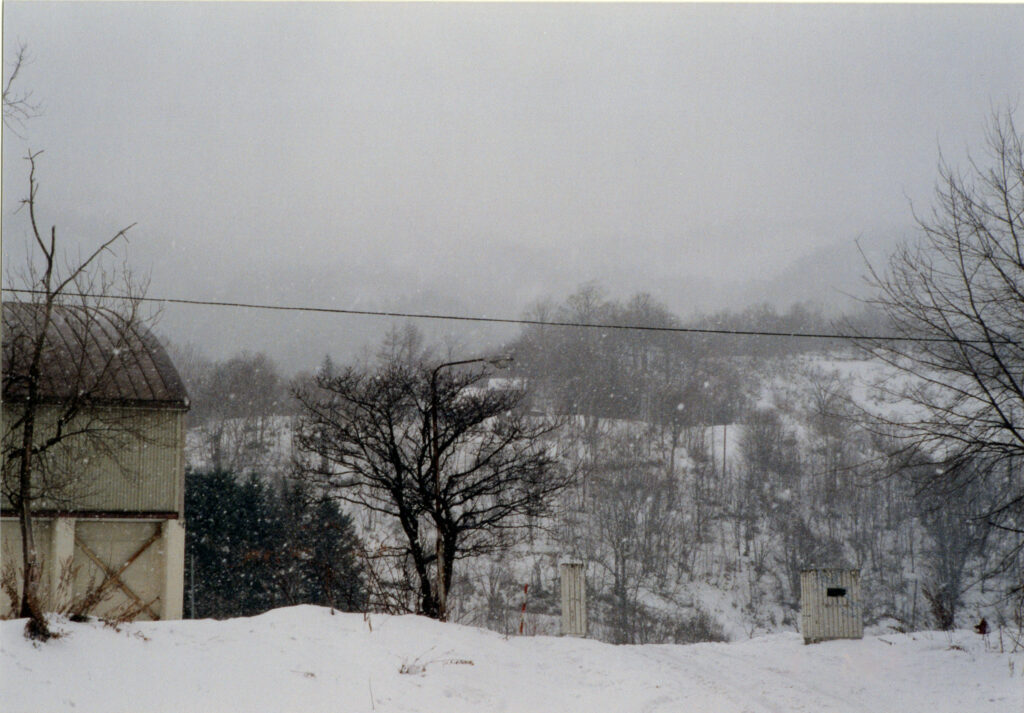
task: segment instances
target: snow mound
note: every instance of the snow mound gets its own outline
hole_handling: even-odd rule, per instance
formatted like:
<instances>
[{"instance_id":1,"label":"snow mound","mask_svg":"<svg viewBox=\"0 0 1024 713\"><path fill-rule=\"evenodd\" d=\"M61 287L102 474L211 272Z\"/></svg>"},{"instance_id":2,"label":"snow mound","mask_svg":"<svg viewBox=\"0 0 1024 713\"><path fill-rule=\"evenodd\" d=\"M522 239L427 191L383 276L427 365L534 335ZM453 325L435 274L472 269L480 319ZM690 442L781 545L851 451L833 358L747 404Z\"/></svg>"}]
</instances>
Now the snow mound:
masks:
<instances>
[{"instance_id":1,"label":"snow mound","mask_svg":"<svg viewBox=\"0 0 1024 713\"><path fill-rule=\"evenodd\" d=\"M550 637L505 637L494 632L410 616L343 614L312 606L299 606L241 619L133 623L115 629L98 622L56 622L61 638L37 646L23 638L24 620L0 621L0 669L3 673L3 709L9 713L63 711L149 712L168 711L361 711L447 713L506 711L669 712L866 711L1003 713L1024 710L1024 652L1000 654L998 644L968 631L877 636L805 646L797 633L777 634L732 644L615 646L588 640Z\"/></svg>"}]
</instances>

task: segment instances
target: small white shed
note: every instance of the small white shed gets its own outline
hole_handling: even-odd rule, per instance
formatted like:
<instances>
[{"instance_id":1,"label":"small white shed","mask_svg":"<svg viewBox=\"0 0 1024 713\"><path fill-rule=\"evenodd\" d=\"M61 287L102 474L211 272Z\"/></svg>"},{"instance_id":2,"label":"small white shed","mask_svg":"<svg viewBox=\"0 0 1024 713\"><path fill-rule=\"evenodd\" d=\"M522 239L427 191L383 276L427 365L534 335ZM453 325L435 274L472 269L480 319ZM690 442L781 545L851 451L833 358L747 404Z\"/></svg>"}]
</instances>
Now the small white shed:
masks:
<instances>
[{"instance_id":1,"label":"small white shed","mask_svg":"<svg viewBox=\"0 0 1024 713\"><path fill-rule=\"evenodd\" d=\"M801 572L801 632L806 644L835 639L859 639L863 637L863 615L860 594L860 571L855 569L809 569Z\"/></svg>"}]
</instances>

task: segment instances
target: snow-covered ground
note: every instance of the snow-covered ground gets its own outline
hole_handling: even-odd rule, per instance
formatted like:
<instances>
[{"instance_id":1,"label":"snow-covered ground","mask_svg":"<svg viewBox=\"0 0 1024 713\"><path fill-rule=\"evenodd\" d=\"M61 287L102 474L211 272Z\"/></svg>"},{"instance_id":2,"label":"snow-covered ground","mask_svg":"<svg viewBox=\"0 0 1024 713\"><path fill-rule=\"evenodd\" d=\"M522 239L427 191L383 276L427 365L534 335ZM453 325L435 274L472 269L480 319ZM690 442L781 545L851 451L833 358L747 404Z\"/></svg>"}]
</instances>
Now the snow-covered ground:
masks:
<instances>
[{"instance_id":1,"label":"snow-covered ground","mask_svg":"<svg viewBox=\"0 0 1024 713\"><path fill-rule=\"evenodd\" d=\"M775 711L941 713L1012 713L1024 710L1024 652L1000 653L998 637L985 641L974 632L896 634L805 646L797 633L777 634L732 644L614 646L593 641L550 637L505 637L490 631L412 617L331 613L328 609L305 606L276 610L254 618L126 624L116 630L101 623L57 623L63 637L37 646L23 638L24 621L0 621L0 699L5 712L92 711L116 712L195 711L408 711L448 713L502 711L585 711L589 713L658 711L719 713Z\"/></svg>"}]
</instances>

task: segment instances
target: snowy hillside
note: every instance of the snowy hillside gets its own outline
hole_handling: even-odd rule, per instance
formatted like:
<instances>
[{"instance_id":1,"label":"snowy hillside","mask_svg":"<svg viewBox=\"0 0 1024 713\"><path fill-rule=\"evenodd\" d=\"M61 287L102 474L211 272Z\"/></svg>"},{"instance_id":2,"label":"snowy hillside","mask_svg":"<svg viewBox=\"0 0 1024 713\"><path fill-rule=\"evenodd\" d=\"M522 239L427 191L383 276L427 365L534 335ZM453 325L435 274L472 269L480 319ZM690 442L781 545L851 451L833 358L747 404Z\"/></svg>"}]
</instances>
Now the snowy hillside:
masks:
<instances>
[{"instance_id":1,"label":"snowy hillside","mask_svg":"<svg viewBox=\"0 0 1024 713\"><path fill-rule=\"evenodd\" d=\"M759 634L796 631L799 569L814 564L861 569L867 626L877 633L935 628L940 617L932 594L946 591L955 624L965 628L986 617L995 624L1014 625L1006 594L1011 583L984 574L1003 553L988 539L957 525L974 517L961 506L936 508L897 483L871 435L857 422L861 409L892 414L907 406L885 395L903 376L880 362L834 352L761 359L742 384L749 406L719 425L680 425L656 419L573 418L558 435L558 450L576 457L581 481L563 495L554 515L509 553L459 561L452 590L452 619L503 633L516 631L527 583L527 633L542 634L556 632L558 563L565 556L587 561L593 637L617 643L678 643L742 639ZM187 456L192 469L212 469L214 451L229 471L273 478L290 473L292 420L284 416L212 422L189 433ZM393 521L346 504L368 553L401 546L403 537Z\"/></svg>"},{"instance_id":2,"label":"snowy hillside","mask_svg":"<svg viewBox=\"0 0 1024 713\"><path fill-rule=\"evenodd\" d=\"M333 614L327 609L305 606L277 610L249 619L135 623L116 630L99 623L58 623L62 638L37 646L22 637L23 621L0 621L0 670L4 671L3 708L7 713L65 711L262 711L408 711L449 713L493 711L692 712L812 711L834 713L865 711L1006 713L1024 709L1024 652L1000 653L998 638L988 642L970 631L879 636L805 646L797 634L778 634L734 644L614 646L589 640L546 637L504 637L493 632L409 616Z\"/></svg>"}]
</instances>

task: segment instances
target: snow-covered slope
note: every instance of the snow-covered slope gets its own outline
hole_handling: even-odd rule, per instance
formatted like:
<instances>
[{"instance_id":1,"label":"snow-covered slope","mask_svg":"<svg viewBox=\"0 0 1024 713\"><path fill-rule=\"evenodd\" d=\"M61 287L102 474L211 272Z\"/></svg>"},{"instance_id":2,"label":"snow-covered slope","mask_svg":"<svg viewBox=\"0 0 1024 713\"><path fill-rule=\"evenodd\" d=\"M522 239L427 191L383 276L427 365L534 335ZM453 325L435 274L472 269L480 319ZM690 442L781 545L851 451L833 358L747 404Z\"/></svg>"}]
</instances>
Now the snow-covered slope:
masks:
<instances>
[{"instance_id":1,"label":"snow-covered slope","mask_svg":"<svg viewBox=\"0 0 1024 713\"><path fill-rule=\"evenodd\" d=\"M891 635L805 646L797 634L777 634L740 643L679 646L614 646L587 640L546 637L506 638L494 632L408 616L342 614L303 605L251 618L126 624L116 630L99 623L57 623L63 637L37 646L22 638L24 621L0 621L2 708L8 713L62 711L148 712L225 711L408 711L448 713L499 711L675 712L808 711L834 713L862 711L1009 713L1024 710L1024 652L1000 653L998 640L987 642L972 632Z\"/></svg>"},{"instance_id":2,"label":"snow-covered slope","mask_svg":"<svg viewBox=\"0 0 1024 713\"><path fill-rule=\"evenodd\" d=\"M1003 555L994 534L976 552L964 538L955 567L945 565L943 545L935 540L937 529L922 520L920 502L892 474L874 436L857 423L862 410L895 418L912 415L913 406L889 393L908 385L908 377L880 361L836 351L740 360L748 377L744 389L752 407L729 424L686 427L674 442L662 423L603 419L589 428L582 419L571 420L560 434L559 450L568 455L595 452L585 483L565 493L555 515L530 532L531 540L497 556L459 561L450 600L453 620L486 627L501 632L517 631L525 584L529 584L526 631L537 634L557 632L559 560L566 557L586 560L593 635L608 641L651 641L738 640L761 634L796 630L799 568L815 564L861 568L865 623L873 633L934 627L936 619L924 591L957 590L956 623L970 627L984 617L995 623L1013 619L1005 593L1013 583L984 576ZM292 419L278 415L253 424L239 419L189 431L187 457L192 469L211 469L213 434L222 434L219 453L223 467L276 479L290 472ZM653 488L661 482L654 474L673 469L675 487L658 498L623 500L629 481L595 492L590 481L608 476L601 469L629 452L640 454L630 477L648 476ZM369 553L403 542L404 536L393 519L345 504ZM635 589L632 615L618 616L625 608L615 599L614 576L620 571ZM640 533L628 547L612 548L625 538L611 535L604 525L613 517L621 526L619 533ZM780 428L757 431L758 416L775 417ZM657 502L674 502L669 511L658 510ZM777 452L764 444L783 443Z\"/></svg>"}]
</instances>

